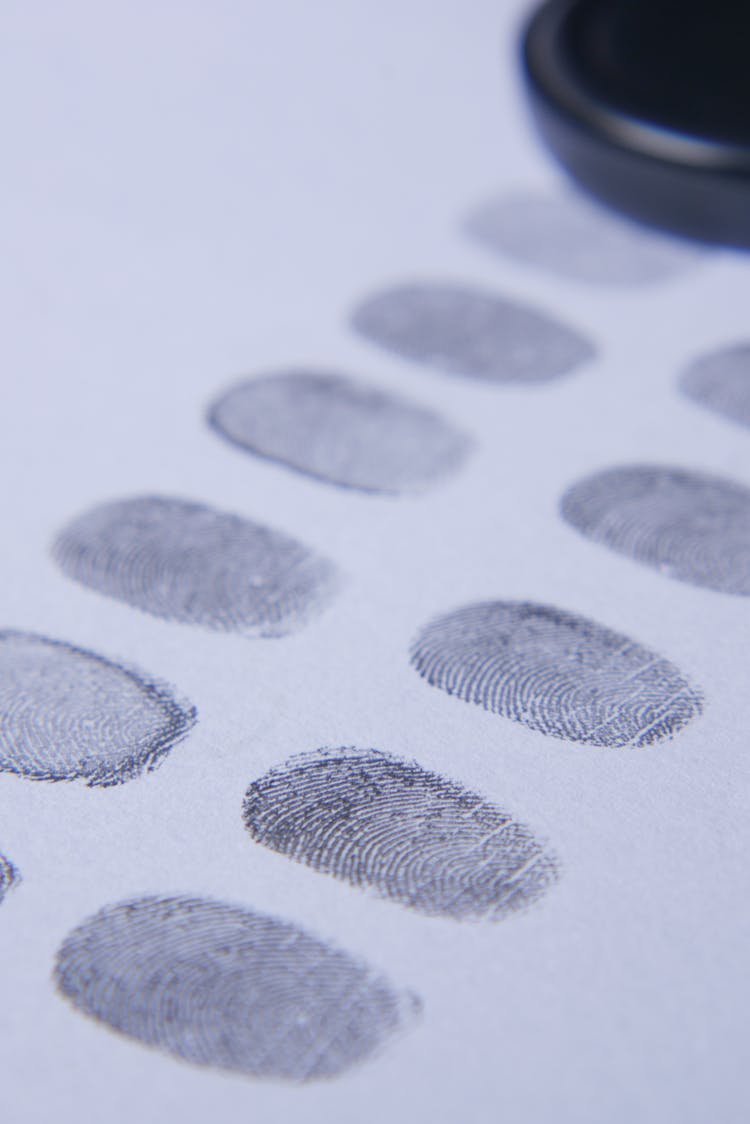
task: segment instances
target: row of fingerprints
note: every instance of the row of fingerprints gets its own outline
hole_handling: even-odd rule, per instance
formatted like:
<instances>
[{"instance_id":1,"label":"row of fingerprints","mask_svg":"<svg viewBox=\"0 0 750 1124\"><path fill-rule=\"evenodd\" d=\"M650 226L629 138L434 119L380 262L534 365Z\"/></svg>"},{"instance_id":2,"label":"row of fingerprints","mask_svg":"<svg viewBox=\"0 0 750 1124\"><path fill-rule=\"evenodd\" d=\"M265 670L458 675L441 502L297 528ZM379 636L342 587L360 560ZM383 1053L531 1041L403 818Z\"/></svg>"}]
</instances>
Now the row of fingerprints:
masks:
<instances>
[{"instance_id":1,"label":"row of fingerprints","mask_svg":"<svg viewBox=\"0 0 750 1124\"><path fill-rule=\"evenodd\" d=\"M73 931L57 953L57 988L79 1009L122 1033L197 1064L297 1081L337 1075L369 1056L419 1014L422 1002L356 958L287 922L221 902L183 897L146 897L104 908ZM240 810L250 841L420 914L463 922L495 922L539 899L558 878L559 860L523 823L462 785L381 750L346 747L300 753L249 784ZM703 694L669 660L601 624L554 606L497 599L453 608L417 630L408 656L425 683L546 736L595 747L644 747L669 738L702 712ZM286 533L181 497L142 496L105 503L72 520L56 537L51 553L65 574L87 588L168 621L255 637L288 635L323 610L343 585L337 567ZM0 770L37 781L81 780L90 786L115 786L154 769L194 727L197 710L171 687L143 671L43 635L0 632ZM430 408L339 373L296 369L249 379L223 393L207 411L212 429L241 450L334 485L387 496L420 491L459 469L474 443ZM744 596L750 595L750 490L734 482L676 466L625 465L596 473L570 485L559 502L562 519L588 539L693 586ZM390 353L438 372L495 384L539 384L567 375L595 357L595 347L581 333L526 305L466 286L430 282L392 287L365 301L351 316L353 330ZM484 246L526 265L582 282L640 284L666 279L699 263L703 254L618 223L573 198L526 195L494 200L471 215L466 230ZM681 388L691 399L750 426L750 345L739 345L699 358L682 373ZM0 855L0 900L21 879L17 869Z\"/></svg>"}]
</instances>

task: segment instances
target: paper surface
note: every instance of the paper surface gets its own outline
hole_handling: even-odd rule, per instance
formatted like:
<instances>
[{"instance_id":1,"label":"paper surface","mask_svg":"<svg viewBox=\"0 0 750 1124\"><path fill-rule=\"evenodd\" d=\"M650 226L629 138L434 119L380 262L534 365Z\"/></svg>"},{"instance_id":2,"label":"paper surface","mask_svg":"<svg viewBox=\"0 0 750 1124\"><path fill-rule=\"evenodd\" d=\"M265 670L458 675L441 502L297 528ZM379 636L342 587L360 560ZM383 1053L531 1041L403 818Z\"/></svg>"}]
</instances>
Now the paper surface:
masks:
<instances>
[{"instance_id":1,"label":"paper surface","mask_svg":"<svg viewBox=\"0 0 750 1124\"><path fill-rule=\"evenodd\" d=\"M516 54L523 3L301 3L6 5L2 46L3 184L3 550L0 555L3 628L52 639L156 678L197 711L196 724L149 769L105 787L30 778L8 748L0 786L0 981L0 1100L3 1122L331 1121L738 1122L747 1119L748 612L742 495L699 578L706 537L686 546L659 510L643 542L641 509L562 517L561 497L590 476L623 466L666 466L750 486L750 437L731 392L687 368L746 339L750 259L637 240L629 229L583 217L535 137L522 100ZM66 938L105 907L147 897L205 899L286 923L365 964L416 1003L402 1031L340 1075L301 1083L197 1065L113 1030L60 995L52 970ZM326 747L373 749L418 766L509 814L559 865L559 874L528 907L497 918L432 914L302 863L254 838L242 816L247 789L290 758ZM595 624L669 664L680 700L701 698L675 718L662 663L652 691L657 741L577 736L569 700L541 714L530 640L530 701L477 704L430 683L409 660L414 640L447 614L484 602L534 603ZM75 521L108 504L143 496L170 496L273 529L336 568L334 591L295 628L267 638L269 609L250 599L232 628L185 620L199 611L189 589L176 620L174 575L137 578L123 562L119 595L93 586L89 523L62 559L52 546ZM207 411L242 380L293 371L339 375L387 396L384 428L347 398L333 426L361 426L345 455L305 446L306 426L274 428L275 398L256 434L235 410L233 436L208 425ZM73 689L61 675L51 714L68 715ZM554 653L558 634L545 617L541 647ZM391 492L362 488L390 467ZM608 640L585 633L591 660ZM97 692L109 673L86 663ZM21 692L34 718L33 674ZM373 454L388 432L388 459Z\"/></svg>"}]
</instances>

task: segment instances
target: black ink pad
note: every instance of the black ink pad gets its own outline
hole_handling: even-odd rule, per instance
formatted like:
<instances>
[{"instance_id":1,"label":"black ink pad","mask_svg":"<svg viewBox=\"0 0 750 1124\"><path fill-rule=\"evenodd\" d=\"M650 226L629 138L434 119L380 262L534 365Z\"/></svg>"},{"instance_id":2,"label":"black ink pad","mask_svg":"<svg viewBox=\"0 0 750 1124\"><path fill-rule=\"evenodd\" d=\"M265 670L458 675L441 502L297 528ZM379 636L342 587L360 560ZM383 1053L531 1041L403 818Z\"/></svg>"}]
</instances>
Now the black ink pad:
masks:
<instances>
[{"instance_id":1,"label":"black ink pad","mask_svg":"<svg viewBox=\"0 0 750 1124\"><path fill-rule=\"evenodd\" d=\"M523 63L535 119L545 141L573 178L606 203L642 221L705 241L750 247L750 67L746 53L750 34L750 6L731 0L623 0L548 0L533 16L523 38Z\"/></svg>"}]
</instances>

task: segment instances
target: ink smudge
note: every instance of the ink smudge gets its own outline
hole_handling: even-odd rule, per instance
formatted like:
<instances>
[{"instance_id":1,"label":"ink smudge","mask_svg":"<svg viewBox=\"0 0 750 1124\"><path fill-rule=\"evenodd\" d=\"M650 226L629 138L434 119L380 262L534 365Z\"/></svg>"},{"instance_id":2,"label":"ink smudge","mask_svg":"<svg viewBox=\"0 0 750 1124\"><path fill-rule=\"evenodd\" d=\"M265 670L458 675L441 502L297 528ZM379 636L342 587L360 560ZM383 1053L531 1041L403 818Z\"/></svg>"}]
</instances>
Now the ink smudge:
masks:
<instances>
[{"instance_id":1,"label":"ink smudge","mask_svg":"<svg viewBox=\"0 0 750 1124\"><path fill-rule=\"evenodd\" d=\"M55 974L59 990L78 1010L103 1022L116 1031L195 1064L297 1082L337 1076L371 1055L395 1032L409 1025L421 1006L411 994L398 991L364 964L285 921L216 901L184 897L161 898L153 896L107 907L72 931L58 952Z\"/></svg>"},{"instance_id":2,"label":"ink smudge","mask_svg":"<svg viewBox=\"0 0 750 1124\"><path fill-rule=\"evenodd\" d=\"M478 207L469 217L465 225L466 234L487 250L521 263L567 279L595 284L628 286L661 281L677 276L698 264L705 255L705 251L688 246L676 239L650 231L571 193L556 196L526 193L495 198Z\"/></svg>"},{"instance_id":3,"label":"ink smudge","mask_svg":"<svg viewBox=\"0 0 750 1124\"><path fill-rule=\"evenodd\" d=\"M91 589L166 620L252 636L282 636L298 629L328 602L337 584L333 565L290 537L275 530L198 503L176 498L147 496L106 503L84 514L65 527L53 546L53 556L67 576Z\"/></svg>"},{"instance_id":4,"label":"ink smudge","mask_svg":"<svg viewBox=\"0 0 750 1124\"><path fill-rule=\"evenodd\" d=\"M566 522L587 538L670 577L706 589L743 596L750 596L750 490L735 482L704 473L660 466L629 466L607 469L580 480L562 496L561 513Z\"/></svg>"},{"instance_id":5,"label":"ink smudge","mask_svg":"<svg viewBox=\"0 0 750 1124\"><path fill-rule=\"evenodd\" d=\"M0 902L1 904L8 892L20 882L20 876L18 872L10 862L0 853Z\"/></svg>"},{"instance_id":6,"label":"ink smudge","mask_svg":"<svg viewBox=\"0 0 750 1124\"><path fill-rule=\"evenodd\" d=\"M684 372L680 382L680 389L688 398L727 419L750 428L750 343L743 343L712 352L694 361Z\"/></svg>"},{"instance_id":7,"label":"ink smudge","mask_svg":"<svg viewBox=\"0 0 750 1124\"><path fill-rule=\"evenodd\" d=\"M35 780L84 780L90 787L120 784L156 767L162 759L194 726L197 714L191 705L177 700L170 688L139 672L129 670L91 652L41 636L5 630L0 633L0 770Z\"/></svg>"},{"instance_id":8,"label":"ink smudge","mask_svg":"<svg viewBox=\"0 0 750 1124\"><path fill-rule=\"evenodd\" d=\"M527 602L499 601L468 605L431 621L419 634L411 649L411 663L426 681L452 695L523 724L533 730L562 739L600 747L645 746L670 738L702 710L702 696L671 663L624 636L585 618L551 607Z\"/></svg>"},{"instance_id":9,"label":"ink smudge","mask_svg":"<svg viewBox=\"0 0 750 1124\"><path fill-rule=\"evenodd\" d=\"M244 381L220 397L210 409L209 422L220 435L240 448L326 482L367 492L396 494L426 488L462 465L471 442L434 412L372 386L336 374L302 371L290 371Z\"/></svg>"},{"instance_id":10,"label":"ink smudge","mask_svg":"<svg viewBox=\"0 0 750 1124\"><path fill-rule=\"evenodd\" d=\"M298 862L426 914L459 920L498 920L538 899L557 878L557 863L534 838L529 829L480 796L439 775L379 751L346 747L299 755L255 781L248 790L244 805L244 823L255 841Z\"/></svg>"},{"instance_id":11,"label":"ink smudge","mask_svg":"<svg viewBox=\"0 0 750 1124\"><path fill-rule=\"evenodd\" d=\"M566 375L594 357L595 349L586 338L538 310L484 291L456 284L414 283L389 288L364 301L353 313L351 323L355 331L372 343L405 359L414 361L444 373L492 383L525 384L544 383Z\"/></svg>"}]
</instances>

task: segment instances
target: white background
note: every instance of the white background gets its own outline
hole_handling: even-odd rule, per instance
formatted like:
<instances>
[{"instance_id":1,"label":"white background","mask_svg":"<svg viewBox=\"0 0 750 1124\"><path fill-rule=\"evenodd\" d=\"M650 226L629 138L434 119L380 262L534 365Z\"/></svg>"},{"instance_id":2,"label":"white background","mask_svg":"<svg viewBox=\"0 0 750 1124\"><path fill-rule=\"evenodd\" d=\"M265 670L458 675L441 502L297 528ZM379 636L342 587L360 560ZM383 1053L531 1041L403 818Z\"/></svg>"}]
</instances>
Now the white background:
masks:
<instances>
[{"instance_id":1,"label":"white background","mask_svg":"<svg viewBox=\"0 0 750 1124\"><path fill-rule=\"evenodd\" d=\"M524 108L515 60L520 3L480 0L26 2L5 0L0 48L2 395L2 625L40 632L137 665L172 682L198 706L199 725L154 774L106 791L0 776L0 846L25 879L0 907L0 1114L4 1124L228 1122L619 1124L736 1124L747 1119L749 601L682 586L583 540L557 517L559 493L583 473L612 464L653 460L713 470L750 484L750 435L678 397L674 382L685 360L746 333L750 266L740 255L718 254L692 273L650 288L596 290L490 257L460 234L465 212L500 189L555 188L558 175L537 143ZM359 1069L335 1081L297 1088L192 1068L87 1021L56 995L49 978L56 948L70 929L102 905L140 894L183 892L221 898L287 917L361 956L425 1000L423 1022ZM248 782L291 753L339 743L371 746L418 760L495 800L551 843L565 865L562 881L535 909L495 926L431 920L358 892L252 844L239 815ZM408 642L431 615L485 597L524 597L586 614L667 656L706 690L706 712L672 742L641 751L571 747L431 690L407 665ZM199 499L284 529L339 562L347 583L335 606L297 637L253 642L162 622L68 582L49 559L49 539L70 517L103 500L153 491ZM206 401L236 377L292 364L344 370L435 406L476 437L479 452L453 481L422 498L389 500L338 490L245 456L221 442L202 422ZM558 384L511 389L455 381L379 353L348 331L345 317L359 298L390 282L421 278L468 281L535 303L594 337L600 358Z\"/></svg>"}]
</instances>

